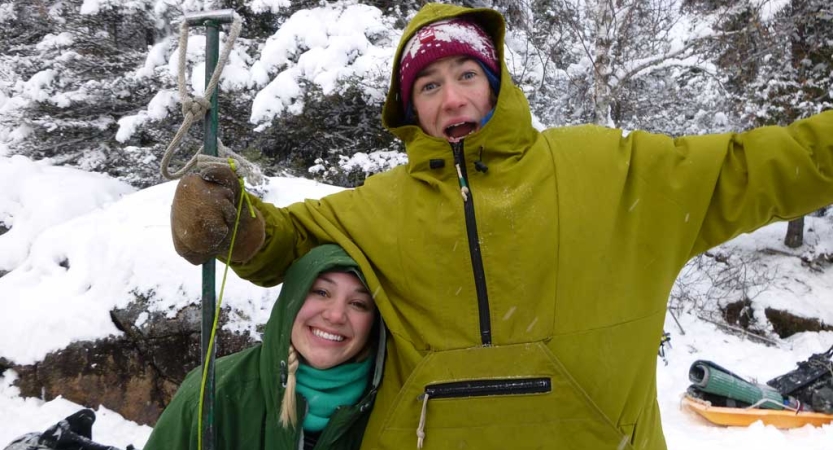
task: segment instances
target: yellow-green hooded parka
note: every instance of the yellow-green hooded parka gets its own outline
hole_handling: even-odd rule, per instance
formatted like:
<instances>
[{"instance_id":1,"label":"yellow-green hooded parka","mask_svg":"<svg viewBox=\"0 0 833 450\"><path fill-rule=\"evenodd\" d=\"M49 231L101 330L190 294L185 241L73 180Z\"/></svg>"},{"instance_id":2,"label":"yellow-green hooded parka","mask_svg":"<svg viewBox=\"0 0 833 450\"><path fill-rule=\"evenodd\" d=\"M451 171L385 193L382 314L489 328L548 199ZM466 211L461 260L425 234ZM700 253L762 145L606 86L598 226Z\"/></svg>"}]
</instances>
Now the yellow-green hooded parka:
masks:
<instances>
[{"instance_id":1,"label":"yellow-green hooded parka","mask_svg":"<svg viewBox=\"0 0 833 450\"><path fill-rule=\"evenodd\" d=\"M426 135L415 125L403 125L395 63L382 123L406 144L409 164L369 178L362 187L283 208L256 202L267 221L267 243L251 261L234 267L239 275L262 285L275 285L290 262L319 242L337 242L360 264L391 334L384 376L363 443L363 449L415 449L421 432L425 449L665 449L655 388L656 354L664 320L668 295L678 272L691 257L736 236L777 220L794 218L833 202L833 111L784 127L768 127L742 133L678 138L592 126L567 127L538 132L532 126L527 102L502 62L500 92L492 119L466 140L456 156L447 141ZM402 36L395 62L405 43L419 27L442 18L472 14L492 36L503 62L504 19L495 11L429 4L414 18ZM464 201L454 162L459 162L470 192ZM475 170L474 161L485 163L487 172Z\"/></svg>"}]
</instances>

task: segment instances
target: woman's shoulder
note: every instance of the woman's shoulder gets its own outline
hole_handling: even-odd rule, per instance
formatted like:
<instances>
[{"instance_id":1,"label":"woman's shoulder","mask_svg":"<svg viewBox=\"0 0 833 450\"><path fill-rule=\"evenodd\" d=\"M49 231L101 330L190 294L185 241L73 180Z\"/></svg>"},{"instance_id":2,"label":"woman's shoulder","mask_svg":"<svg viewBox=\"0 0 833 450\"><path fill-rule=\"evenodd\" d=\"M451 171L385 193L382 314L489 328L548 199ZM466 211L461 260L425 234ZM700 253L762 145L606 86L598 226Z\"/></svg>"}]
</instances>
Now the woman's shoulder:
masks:
<instances>
[{"instance_id":1,"label":"woman's shoulder","mask_svg":"<svg viewBox=\"0 0 833 450\"><path fill-rule=\"evenodd\" d=\"M255 346L217 359L215 367L215 372L217 390L233 388L242 384L248 385L260 379L260 359L261 345Z\"/></svg>"},{"instance_id":2,"label":"woman's shoulder","mask_svg":"<svg viewBox=\"0 0 833 450\"><path fill-rule=\"evenodd\" d=\"M259 380L259 359L261 344L247 349L218 358L215 363L215 385L218 392L222 390L233 390L243 384L248 385ZM188 373L181 384L177 393L186 403L197 400L201 391L202 379L202 367L198 366Z\"/></svg>"}]
</instances>

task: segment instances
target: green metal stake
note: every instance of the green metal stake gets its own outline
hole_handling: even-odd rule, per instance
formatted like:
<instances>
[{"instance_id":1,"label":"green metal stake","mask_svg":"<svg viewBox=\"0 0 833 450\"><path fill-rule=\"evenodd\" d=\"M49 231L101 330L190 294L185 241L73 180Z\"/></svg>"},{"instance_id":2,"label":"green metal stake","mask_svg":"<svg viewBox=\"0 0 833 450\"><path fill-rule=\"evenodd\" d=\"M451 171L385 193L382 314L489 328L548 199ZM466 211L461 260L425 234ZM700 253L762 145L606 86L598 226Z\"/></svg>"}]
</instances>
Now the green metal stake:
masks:
<instances>
[{"instance_id":1,"label":"green metal stake","mask_svg":"<svg viewBox=\"0 0 833 450\"><path fill-rule=\"evenodd\" d=\"M216 303L215 284L215 260L212 259L202 265L201 340L201 365L205 367L205 357L209 358L208 363L203 414L203 449L208 450L214 450L216 439L215 417L214 413L215 395L215 377L214 362L216 355L216 344L210 356L207 354L215 316ZM206 63L204 84L207 87L217 65L219 57L219 32L221 24L234 22L234 12L230 9L216 11L200 12L186 15L185 19L189 25L204 25L206 29ZM218 117L218 87L214 91L210 99L211 107L205 114L204 123L204 154L217 157Z\"/></svg>"}]
</instances>

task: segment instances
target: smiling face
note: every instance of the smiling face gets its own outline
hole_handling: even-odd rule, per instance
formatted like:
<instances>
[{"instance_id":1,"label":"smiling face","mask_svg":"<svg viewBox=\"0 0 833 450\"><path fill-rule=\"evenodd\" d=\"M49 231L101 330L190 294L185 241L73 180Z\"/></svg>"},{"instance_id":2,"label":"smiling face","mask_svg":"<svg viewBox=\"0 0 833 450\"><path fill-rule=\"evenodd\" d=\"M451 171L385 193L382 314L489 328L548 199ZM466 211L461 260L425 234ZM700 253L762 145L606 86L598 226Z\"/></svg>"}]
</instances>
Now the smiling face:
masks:
<instances>
[{"instance_id":1,"label":"smiling face","mask_svg":"<svg viewBox=\"0 0 833 450\"><path fill-rule=\"evenodd\" d=\"M318 369L327 369L343 363L357 356L366 346L375 316L375 306L374 301L361 281L352 273L328 272L320 275L313 284L294 322L291 335L292 344L309 365Z\"/></svg>"},{"instance_id":2,"label":"smiling face","mask_svg":"<svg viewBox=\"0 0 833 450\"><path fill-rule=\"evenodd\" d=\"M418 123L424 132L432 136L445 139L451 142L456 142L479 129L481 121L494 106L487 77L479 63L467 56L456 56L437 60L418 73L413 85L412 101Z\"/></svg>"}]
</instances>

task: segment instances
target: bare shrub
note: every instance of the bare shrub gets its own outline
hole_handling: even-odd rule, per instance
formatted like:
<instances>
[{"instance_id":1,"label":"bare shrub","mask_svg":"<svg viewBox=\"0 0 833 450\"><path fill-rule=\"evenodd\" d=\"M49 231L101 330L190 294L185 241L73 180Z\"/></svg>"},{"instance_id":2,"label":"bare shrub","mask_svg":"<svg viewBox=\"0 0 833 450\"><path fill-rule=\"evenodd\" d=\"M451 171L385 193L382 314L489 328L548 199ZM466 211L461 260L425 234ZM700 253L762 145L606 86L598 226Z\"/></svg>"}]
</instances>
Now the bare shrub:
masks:
<instances>
[{"instance_id":1,"label":"bare shrub","mask_svg":"<svg viewBox=\"0 0 833 450\"><path fill-rule=\"evenodd\" d=\"M688 312L715 320L724 320L725 309L730 305L740 302L748 304L756 297L769 288L776 275L776 271L762 264L758 255L746 255L730 254L719 249L714 249L690 260L683 268L674 284L669 300L669 308L677 312ZM753 325L754 319L748 323Z\"/></svg>"}]
</instances>

